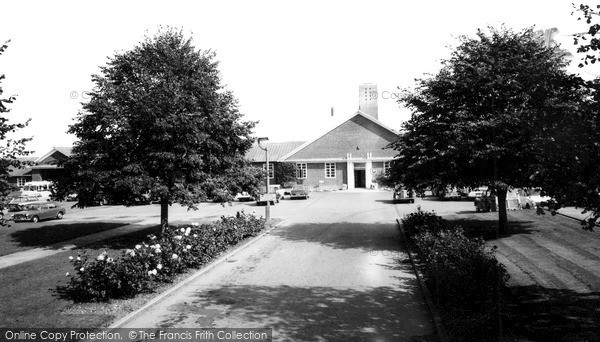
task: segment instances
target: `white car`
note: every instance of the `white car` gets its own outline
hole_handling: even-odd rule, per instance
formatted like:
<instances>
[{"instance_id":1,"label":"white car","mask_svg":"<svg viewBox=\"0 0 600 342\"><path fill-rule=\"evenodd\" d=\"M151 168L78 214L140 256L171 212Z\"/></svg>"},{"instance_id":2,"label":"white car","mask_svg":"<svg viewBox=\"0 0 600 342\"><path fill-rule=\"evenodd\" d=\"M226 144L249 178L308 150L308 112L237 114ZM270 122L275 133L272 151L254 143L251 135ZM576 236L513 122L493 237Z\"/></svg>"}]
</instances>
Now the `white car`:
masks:
<instances>
[{"instance_id":1,"label":"white car","mask_svg":"<svg viewBox=\"0 0 600 342\"><path fill-rule=\"evenodd\" d=\"M547 202L551 200L552 198L548 196L541 196L541 189L532 189L522 194L520 198L521 200L521 204L522 208L527 209L533 209L539 206L544 206Z\"/></svg>"},{"instance_id":2,"label":"white car","mask_svg":"<svg viewBox=\"0 0 600 342\"><path fill-rule=\"evenodd\" d=\"M468 199L474 199L483 196L485 190L475 190L470 192L469 192L467 196Z\"/></svg>"}]
</instances>

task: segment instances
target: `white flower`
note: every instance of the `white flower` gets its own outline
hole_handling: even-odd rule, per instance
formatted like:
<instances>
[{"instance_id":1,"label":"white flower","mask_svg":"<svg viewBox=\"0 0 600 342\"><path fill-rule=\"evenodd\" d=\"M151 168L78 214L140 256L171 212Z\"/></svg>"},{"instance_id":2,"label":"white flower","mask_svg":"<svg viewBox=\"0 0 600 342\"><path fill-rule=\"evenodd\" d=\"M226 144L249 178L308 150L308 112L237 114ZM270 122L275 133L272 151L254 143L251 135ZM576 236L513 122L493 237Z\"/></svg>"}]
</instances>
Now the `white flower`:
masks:
<instances>
[{"instance_id":1,"label":"white flower","mask_svg":"<svg viewBox=\"0 0 600 342\"><path fill-rule=\"evenodd\" d=\"M172 259L177 259L178 257L178 255L174 253L173 252Z\"/></svg>"},{"instance_id":2,"label":"white flower","mask_svg":"<svg viewBox=\"0 0 600 342\"><path fill-rule=\"evenodd\" d=\"M191 225L194 226L199 226L199 223L197 222L192 222Z\"/></svg>"},{"instance_id":3,"label":"white flower","mask_svg":"<svg viewBox=\"0 0 600 342\"><path fill-rule=\"evenodd\" d=\"M132 250L130 253L131 257L135 257L135 252Z\"/></svg>"},{"instance_id":4,"label":"white flower","mask_svg":"<svg viewBox=\"0 0 600 342\"><path fill-rule=\"evenodd\" d=\"M81 258L79 256L75 259L78 261L81 261Z\"/></svg>"},{"instance_id":5,"label":"white flower","mask_svg":"<svg viewBox=\"0 0 600 342\"><path fill-rule=\"evenodd\" d=\"M182 228L180 230L182 233L186 231L184 230L186 229Z\"/></svg>"},{"instance_id":6,"label":"white flower","mask_svg":"<svg viewBox=\"0 0 600 342\"><path fill-rule=\"evenodd\" d=\"M69 256L69 260L73 260L74 259L73 256Z\"/></svg>"},{"instance_id":7,"label":"white flower","mask_svg":"<svg viewBox=\"0 0 600 342\"><path fill-rule=\"evenodd\" d=\"M84 267L81 267L80 270L82 273L84 271Z\"/></svg>"},{"instance_id":8,"label":"white flower","mask_svg":"<svg viewBox=\"0 0 600 342\"><path fill-rule=\"evenodd\" d=\"M161 270L163 268L162 264L159 264L155 267L159 270Z\"/></svg>"},{"instance_id":9,"label":"white flower","mask_svg":"<svg viewBox=\"0 0 600 342\"><path fill-rule=\"evenodd\" d=\"M152 240L156 239L156 236L152 235L150 235L150 239Z\"/></svg>"},{"instance_id":10,"label":"white flower","mask_svg":"<svg viewBox=\"0 0 600 342\"><path fill-rule=\"evenodd\" d=\"M155 275L157 274L157 270L155 269L151 271L148 271L148 275Z\"/></svg>"},{"instance_id":11,"label":"white flower","mask_svg":"<svg viewBox=\"0 0 600 342\"><path fill-rule=\"evenodd\" d=\"M71 274L68 272L66 272L65 276L69 276Z\"/></svg>"},{"instance_id":12,"label":"white flower","mask_svg":"<svg viewBox=\"0 0 600 342\"><path fill-rule=\"evenodd\" d=\"M158 247L155 251L155 253L160 254L161 253L161 249L159 248Z\"/></svg>"},{"instance_id":13,"label":"white flower","mask_svg":"<svg viewBox=\"0 0 600 342\"><path fill-rule=\"evenodd\" d=\"M139 244L135 246L135 249L140 249L141 248L141 244L140 246Z\"/></svg>"},{"instance_id":14,"label":"white flower","mask_svg":"<svg viewBox=\"0 0 600 342\"><path fill-rule=\"evenodd\" d=\"M175 239L181 240L183 237L179 235L175 236Z\"/></svg>"},{"instance_id":15,"label":"white flower","mask_svg":"<svg viewBox=\"0 0 600 342\"><path fill-rule=\"evenodd\" d=\"M186 245L186 249L188 249L188 250L192 248L192 246L190 245Z\"/></svg>"},{"instance_id":16,"label":"white flower","mask_svg":"<svg viewBox=\"0 0 600 342\"><path fill-rule=\"evenodd\" d=\"M213 227L213 231L216 231L216 229L217 228Z\"/></svg>"},{"instance_id":17,"label":"white flower","mask_svg":"<svg viewBox=\"0 0 600 342\"><path fill-rule=\"evenodd\" d=\"M109 257L108 259L107 257L107 262L111 263L112 261L113 263L113 259Z\"/></svg>"},{"instance_id":18,"label":"white flower","mask_svg":"<svg viewBox=\"0 0 600 342\"><path fill-rule=\"evenodd\" d=\"M199 236L196 234L194 234L193 237L196 238Z\"/></svg>"},{"instance_id":19,"label":"white flower","mask_svg":"<svg viewBox=\"0 0 600 342\"><path fill-rule=\"evenodd\" d=\"M97 260L102 261L106 258L105 257L104 254L102 254L98 256L97 259Z\"/></svg>"},{"instance_id":20,"label":"white flower","mask_svg":"<svg viewBox=\"0 0 600 342\"><path fill-rule=\"evenodd\" d=\"M189 227L185 230L185 234L187 237L190 233L191 232L191 228Z\"/></svg>"}]
</instances>

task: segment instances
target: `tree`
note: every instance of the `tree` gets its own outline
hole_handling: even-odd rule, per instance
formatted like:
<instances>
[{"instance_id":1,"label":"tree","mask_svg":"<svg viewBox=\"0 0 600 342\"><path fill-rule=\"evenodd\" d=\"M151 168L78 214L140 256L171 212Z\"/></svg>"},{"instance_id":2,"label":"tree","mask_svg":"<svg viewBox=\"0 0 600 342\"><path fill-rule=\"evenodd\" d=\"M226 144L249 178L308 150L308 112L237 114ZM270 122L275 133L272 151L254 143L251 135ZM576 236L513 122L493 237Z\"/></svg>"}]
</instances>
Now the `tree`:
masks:
<instances>
[{"instance_id":1,"label":"tree","mask_svg":"<svg viewBox=\"0 0 600 342\"><path fill-rule=\"evenodd\" d=\"M595 64L598 59L597 53L600 51L600 39L596 38L596 34L600 34L600 24L592 22L600 15L600 5L592 6L585 4L580 4L578 7L573 3L574 11L572 14L579 13L577 20L583 20L589 25L587 32L580 33L574 35L574 44L577 45L577 53L585 53L585 56L581 58L581 62L577 65L581 68L590 64Z\"/></svg>"},{"instance_id":2,"label":"tree","mask_svg":"<svg viewBox=\"0 0 600 342\"><path fill-rule=\"evenodd\" d=\"M284 187L288 184L293 183L297 183L296 172L296 167L295 163L287 162L279 162L274 164L274 172L275 180Z\"/></svg>"},{"instance_id":3,"label":"tree","mask_svg":"<svg viewBox=\"0 0 600 342\"><path fill-rule=\"evenodd\" d=\"M253 141L250 135L255 123L242 121L233 95L222 86L214 52L196 50L190 38L185 38L180 30L162 29L152 37L147 37L131 50L115 54L101 70L101 74L92 76L95 87L90 93L90 99L68 130L79 138L73 149L73 155L62 164L65 172L59 184L62 195L73 190L77 190L80 206L91 205L101 197L133 205L142 195L157 200L161 203L161 225L164 230L168 225L168 207L175 202L196 210L199 202L206 199L208 190L216 184L230 190L236 186L229 186L240 177L240 170L248 166L243 157Z\"/></svg>"},{"instance_id":4,"label":"tree","mask_svg":"<svg viewBox=\"0 0 600 342\"><path fill-rule=\"evenodd\" d=\"M0 85L0 140L2 143L0 149L0 194L4 194L13 189L8 181L9 173L12 168L18 168L23 166L23 163L17 159L20 156L27 156L30 152L25 149L25 144L32 138L8 139L9 135L27 126L29 122L29 119L24 123L9 123L9 119L5 115L11 112L7 105L13 103L16 99L16 95L3 97L3 90ZM9 41L0 46L0 56L7 49ZM5 74L0 74L0 82L5 78Z\"/></svg>"},{"instance_id":5,"label":"tree","mask_svg":"<svg viewBox=\"0 0 600 342\"><path fill-rule=\"evenodd\" d=\"M536 187L534 176L539 169L543 154L538 145L548 137L545 133L549 124L558 124L558 118L569 118L570 112L582 102L581 80L564 72L565 62L557 47L545 48L531 28L517 33L503 27L499 29L490 28L489 34L479 29L475 38L459 37L459 44L437 74L418 80L415 90L404 90L400 102L406 104L413 112L411 119L404 123L399 139L390 145L399 152L392 165L391 177L406 186L419 190L429 187L473 187L487 185L498 195L499 209L498 235L505 234L507 229L506 198L508 187Z\"/></svg>"}]
</instances>

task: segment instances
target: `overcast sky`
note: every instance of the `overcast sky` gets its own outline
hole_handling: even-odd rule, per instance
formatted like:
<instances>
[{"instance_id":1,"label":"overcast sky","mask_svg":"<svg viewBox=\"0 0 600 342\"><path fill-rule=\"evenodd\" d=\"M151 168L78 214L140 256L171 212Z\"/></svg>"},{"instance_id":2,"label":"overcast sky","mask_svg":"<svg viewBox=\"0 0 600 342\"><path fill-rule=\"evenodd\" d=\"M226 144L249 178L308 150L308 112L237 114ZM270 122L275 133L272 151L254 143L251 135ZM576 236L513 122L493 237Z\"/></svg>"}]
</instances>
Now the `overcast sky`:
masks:
<instances>
[{"instance_id":1,"label":"overcast sky","mask_svg":"<svg viewBox=\"0 0 600 342\"><path fill-rule=\"evenodd\" d=\"M1 85L5 95L18 94L18 99L11 107L10 119L22 121L31 117L30 126L19 134L35 137L28 147L38 155L46 153L54 146L70 146L76 138L65 133L81 107L82 94L92 88L91 77L116 52L130 49L140 41L146 32L154 33L160 24L179 27L192 37L197 48L216 50L223 81L239 100L240 109L247 120L260 121L255 130L256 136L267 136L272 141L308 140L347 118L358 109L358 86L362 83L376 83L379 89L379 120L395 130L410 114L393 100L398 87L411 87L418 76L438 70L440 60L448 56L459 35L474 35L477 29L503 24L516 30L534 26L538 29L556 27L564 47L573 50L569 35L585 28L572 15L571 1L523 0L483 1L458 0L384 1L163 1L12 1L3 3L0 24L0 42L11 40L8 49L0 58L0 72L7 76ZM336 116L329 116L332 106ZM593 70L579 71L583 74Z\"/></svg>"}]
</instances>

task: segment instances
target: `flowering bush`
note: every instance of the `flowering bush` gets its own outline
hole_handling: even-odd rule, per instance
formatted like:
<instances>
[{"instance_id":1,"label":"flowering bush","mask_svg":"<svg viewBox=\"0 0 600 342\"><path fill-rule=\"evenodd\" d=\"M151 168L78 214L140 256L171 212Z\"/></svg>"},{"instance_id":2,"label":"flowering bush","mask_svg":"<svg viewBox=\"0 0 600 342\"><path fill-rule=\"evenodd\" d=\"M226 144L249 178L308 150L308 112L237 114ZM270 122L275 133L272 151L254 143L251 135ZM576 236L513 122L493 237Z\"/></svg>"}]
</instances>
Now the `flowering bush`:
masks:
<instances>
[{"instance_id":1,"label":"flowering bush","mask_svg":"<svg viewBox=\"0 0 600 342\"><path fill-rule=\"evenodd\" d=\"M442 218L438 216L433 212L423 211L419 205L416 212L411 213L407 214L401 219L403 227L405 232L408 237L412 237L424 231L431 231L435 232L447 228L446 221Z\"/></svg>"},{"instance_id":2,"label":"flowering bush","mask_svg":"<svg viewBox=\"0 0 600 342\"><path fill-rule=\"evenodd\" d=\"M85 255L69 258L75 270L74 275L66 274L71 277L66 290L75 301L105 301L112 298L132 297L139 293L152 292L159 283L170 282L176 275L193 268L197 268L211 260L230 246L234 245L248 237L255 235L264 228L265 220L242 211L231 217L222 217L217 223L200 225L196 223L186 227L169 227L160 238L150 234L148 241L138 244L132 249L125 250L119 258L113 260L105 251L95 258Z\"/></svg>"}]
</instances>

